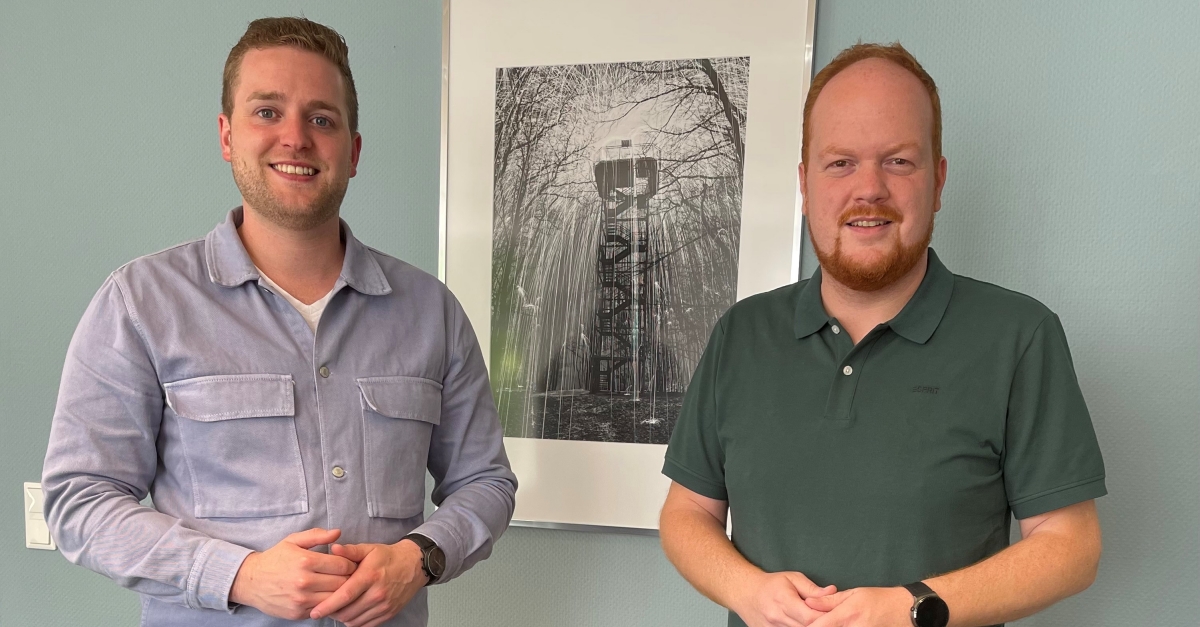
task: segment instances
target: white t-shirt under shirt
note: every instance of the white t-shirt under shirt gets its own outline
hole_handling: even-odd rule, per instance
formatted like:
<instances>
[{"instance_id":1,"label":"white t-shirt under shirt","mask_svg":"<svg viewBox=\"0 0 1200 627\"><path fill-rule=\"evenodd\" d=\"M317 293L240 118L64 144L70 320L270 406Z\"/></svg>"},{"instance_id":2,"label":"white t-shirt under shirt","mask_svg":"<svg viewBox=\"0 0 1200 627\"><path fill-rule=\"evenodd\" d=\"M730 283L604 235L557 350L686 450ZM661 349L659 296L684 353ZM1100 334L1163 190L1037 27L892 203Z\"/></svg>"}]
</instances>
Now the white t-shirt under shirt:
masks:
<instances>
[{"instance_id":1,"label":"white t-shirt under shirt","mask_svg":"<svg viewBox=\"0 0 1200 627\"><path fill-rule=\"evenodd\" d=\"M325 296L311 304L305 304L297 299L273 281L260 269L257 268L262 279L269 287L287 300L302 316L315 334L319 322L324 310L334 294L336 289L332 289Z\"/></svg>"}]
</instances>

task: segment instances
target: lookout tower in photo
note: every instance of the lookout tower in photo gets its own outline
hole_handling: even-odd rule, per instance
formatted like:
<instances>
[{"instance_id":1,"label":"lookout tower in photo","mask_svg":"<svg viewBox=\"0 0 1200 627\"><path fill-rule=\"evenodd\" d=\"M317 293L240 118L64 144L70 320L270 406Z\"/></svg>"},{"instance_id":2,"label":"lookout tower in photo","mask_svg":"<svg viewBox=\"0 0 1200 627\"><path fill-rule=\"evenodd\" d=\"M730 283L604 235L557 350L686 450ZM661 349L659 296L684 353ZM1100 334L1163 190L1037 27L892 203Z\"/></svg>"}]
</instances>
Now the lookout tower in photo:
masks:
<instances>
[{"instance_id":1,"label":"lookout tower in photo","mask_svg":"<svg viewBox=\"0 0 1200 627\"><path fill-rule=\"evenodd\" d=\"M598 289L592 333L589 390L596 394L620 394L638 397L644 392L654 392L654 378L652 335L655 298L653 271L654 262L649 217L655 195L658 191L658 161L627 138L604 147L593 169L601 213L600 238L597 254Z\"/></svg>"}]
</instances>

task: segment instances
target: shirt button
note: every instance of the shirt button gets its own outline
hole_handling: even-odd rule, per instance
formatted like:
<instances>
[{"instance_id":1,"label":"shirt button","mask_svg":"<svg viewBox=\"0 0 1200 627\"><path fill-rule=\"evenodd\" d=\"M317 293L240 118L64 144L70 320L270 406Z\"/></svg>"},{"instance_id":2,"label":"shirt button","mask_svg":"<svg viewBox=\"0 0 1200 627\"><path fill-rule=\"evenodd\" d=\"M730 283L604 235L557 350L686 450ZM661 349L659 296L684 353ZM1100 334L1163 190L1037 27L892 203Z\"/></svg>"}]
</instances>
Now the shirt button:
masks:
<instances>
[{"instance_id":1,"label":"shirt button","mask_svg":"<svg viewBox=\"0 0 1200 627\"><path fill-rule=\"evenodd\" d=\"M320 377L327 378L330 376L330 370L326 366L322 366L319 370Z\"/></svg>"},{"instance_id":2,"label":"shirt button","mask_svg":"<svg viewBox=\"0 0 1200 627\"><path fill-rule=\"evenodd\" d=\"M843 373L848 376L852 374L854 369L850 366L848 365L843 368Z\"/></svg>"},{"instance_id":3,"label":"shirt button","mask_svg":"<svg viewBox=\"0 0 1200 627\"><path fill-rule=\"evenodd\" d=\"M331 474L336 478L341 478L346 474L343 468L339 466L336 466L332 468Z\"/></svg>"},{"instance_id":4,"label":"shirt button","mask_svg":"<svg viewBox=\"0 0 1200 627\"><path fill-rule=\"evenodd\" d=\"M832 325L832 332L835 334L839 334L841 330L839 326L837 325Z\"/></svg>"}]
</instances>

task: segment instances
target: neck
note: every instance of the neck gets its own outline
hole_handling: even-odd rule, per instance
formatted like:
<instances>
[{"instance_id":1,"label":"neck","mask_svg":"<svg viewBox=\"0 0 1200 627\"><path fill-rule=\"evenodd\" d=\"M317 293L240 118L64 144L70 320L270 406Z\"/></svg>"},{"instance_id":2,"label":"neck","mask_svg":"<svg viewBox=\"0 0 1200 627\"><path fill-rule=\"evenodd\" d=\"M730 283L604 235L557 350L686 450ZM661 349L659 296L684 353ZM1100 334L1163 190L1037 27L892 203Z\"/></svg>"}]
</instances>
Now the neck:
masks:
<instances>
[{"instance_id":1,"label":"neck","mask_svg":"<svg viewBox=\"0 0 1200 627\"><path fill-rule=\"evenodd\" d=\"M283 289L305 304L310 304L325 296L332 289L341 273L346 248L341 239L340 222L337 216L310 229L293 230L271 223L247 205L243 205L243 221L238 230L239 236L253 263Z\"/></svg>"},{"instance_id":2,"label":"neck","mask_svg":"<svg viewBox=\"0 0 1200 627\"><path fill-rule=\"evenodd\" d=\"M821 296L823 305L827 313L838 321L856 344L875 327L894 318L914 295L924 278L928 264L928 249L908 273L893 283L879 290L867 292L850 289L826 273L822 273Z\"/></svg>"}]
</instances>

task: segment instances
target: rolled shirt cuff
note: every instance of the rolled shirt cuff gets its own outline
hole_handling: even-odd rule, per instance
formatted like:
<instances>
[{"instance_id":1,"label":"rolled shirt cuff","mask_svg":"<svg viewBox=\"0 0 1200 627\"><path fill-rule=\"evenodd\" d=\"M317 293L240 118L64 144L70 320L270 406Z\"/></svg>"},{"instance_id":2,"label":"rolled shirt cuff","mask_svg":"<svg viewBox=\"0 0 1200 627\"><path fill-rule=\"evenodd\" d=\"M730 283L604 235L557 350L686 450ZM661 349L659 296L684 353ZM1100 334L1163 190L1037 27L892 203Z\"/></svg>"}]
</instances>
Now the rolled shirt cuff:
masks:
<instances>
[{"instance_id":1,"label":"rolled shirt cuff","mask_svg":"<svg viewBox=\"0 0 1200 627\"><path fill-rule=\"evenodd\" d=\"M205 544L197 556L187 580L186 603L188 607L222 610L231 612L237 607L229 604L229 595L234 579L243 562L252 550L223 540L212 539Z\"/></svg>"},{"instance_id":2,"label":"rolled shirt cuff","mask_svg":"<svg viewBox=\"0 0 1200 627\"><path fill-rule=\"evenodd\" d=\"M446 563L445 573L435 583L441 583L451 580L460 574L465 557L465 546L453 528L436 520L430 520L410 531L424 536L435 542L445 555Z\"/></svg>"}]
</instances>

